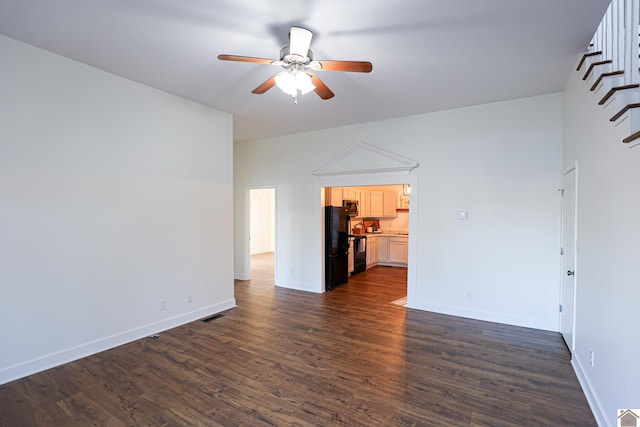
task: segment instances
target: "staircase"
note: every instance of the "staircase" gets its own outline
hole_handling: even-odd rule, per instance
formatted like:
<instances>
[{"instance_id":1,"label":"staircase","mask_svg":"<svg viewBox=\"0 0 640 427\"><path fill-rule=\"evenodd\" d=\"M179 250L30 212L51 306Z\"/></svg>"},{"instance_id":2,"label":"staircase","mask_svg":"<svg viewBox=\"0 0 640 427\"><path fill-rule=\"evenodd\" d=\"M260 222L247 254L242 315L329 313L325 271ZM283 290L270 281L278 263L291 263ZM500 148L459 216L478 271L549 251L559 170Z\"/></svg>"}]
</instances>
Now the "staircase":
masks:
<instances>
[{"instance_id":1,"label":"staircase","mask_svg":"<svg viewBox=\"0 0 640 427\"><path fill-rule=\"evenodd\" d=\"M637 141L633 146L640 145L640 13L639 0L612 0L612 1L591 42L587 51L582 57L576 71L583 73L583 79L588 85L590 91L594 93L598 104L615 112L609 120L615 124L620 124L628 120L630 135L621 141L626 144Z\"/></svg>"}]
</instances>

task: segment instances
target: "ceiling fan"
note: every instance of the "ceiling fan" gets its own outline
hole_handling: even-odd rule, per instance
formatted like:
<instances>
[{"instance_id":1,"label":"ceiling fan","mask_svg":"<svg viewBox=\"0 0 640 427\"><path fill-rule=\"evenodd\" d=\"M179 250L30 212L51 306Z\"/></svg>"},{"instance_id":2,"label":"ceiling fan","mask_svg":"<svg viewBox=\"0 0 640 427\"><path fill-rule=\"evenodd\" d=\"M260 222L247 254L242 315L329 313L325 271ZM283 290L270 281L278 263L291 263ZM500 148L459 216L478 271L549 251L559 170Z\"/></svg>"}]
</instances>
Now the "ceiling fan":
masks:
<instances>
[{"instance_id":1,"label":"ceiling fan","mask_svg":"<svg viewBox=\"0 0 640 427\"><path fill-rule=\"evenodd\" d=\"M372 63L364 61L313 60L313 52L309 49L313 33L305 28L293 26L290 30L289 37L289 45L282 48L280 52L280 59L276 60L263 58L231 55L225 54L218 55L219 60L275 65L281 66L284 70L277 73L255 88L252 93L261 95L276 85L286 93L292 96L297 104L297 93L305 94L313 90L324 100L331 99L335 95L314 72L319 71L358 72L368 73L372 71Z\"/></svg>"}]
</instances>

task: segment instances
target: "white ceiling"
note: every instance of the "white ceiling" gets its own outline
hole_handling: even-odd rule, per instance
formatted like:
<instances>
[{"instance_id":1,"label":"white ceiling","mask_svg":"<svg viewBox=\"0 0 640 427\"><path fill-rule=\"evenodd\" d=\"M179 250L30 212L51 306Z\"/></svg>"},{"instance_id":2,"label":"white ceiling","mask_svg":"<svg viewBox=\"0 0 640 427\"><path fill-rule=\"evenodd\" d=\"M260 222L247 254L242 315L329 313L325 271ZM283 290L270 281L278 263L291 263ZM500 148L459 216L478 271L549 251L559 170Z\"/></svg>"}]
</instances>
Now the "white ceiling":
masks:
<instances>
[{"instance_id":1,"label":"white ceiling","mask_svg":"<svg viewBox=\"0 0 640 427\"><path fill-rule=\"evenodd\" d=\"M109 72L233 114L235 142L384 119L561 91L578 56L584 51L610 1L606 0L203 0L0 0L0 33ZM323 72L317 73L337 96L325 102L313 93L301 97L295 106L291 98L275 88L262 95L253 95L250 91L280 69L276 66L218 61L218 53L278 58L291 24L305 27L315 32L311 46L315 59L366 60L374 63L371 74Z\"/></svg>"}]
</instances>

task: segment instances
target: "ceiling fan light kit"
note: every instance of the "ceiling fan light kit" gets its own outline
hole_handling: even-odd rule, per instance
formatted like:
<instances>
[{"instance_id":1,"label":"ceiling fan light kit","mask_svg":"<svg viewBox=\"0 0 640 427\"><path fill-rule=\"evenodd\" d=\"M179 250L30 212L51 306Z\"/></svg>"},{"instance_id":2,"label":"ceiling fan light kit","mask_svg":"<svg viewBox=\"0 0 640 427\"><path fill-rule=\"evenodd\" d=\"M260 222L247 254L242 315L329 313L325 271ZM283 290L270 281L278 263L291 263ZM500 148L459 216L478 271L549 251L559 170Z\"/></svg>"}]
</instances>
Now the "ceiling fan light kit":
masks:
<instances>
[{"instance_id":1,"label":"ceiling fan light kit","mask_svg":"<svg viewBox=\"0 0 640 427\"><path fill-rule=\"evenodd\" d=\"M361 72L367 73L372 71L372 63L364 61L314 61L310 45L313 34L308 29L293 26L290 31L289 36L290 44L280 49L280 60L271 60L263 58L241 56L222 54L217 56L219 60L276 65L280 65L284 70L272 76L252 91L255 95L264 93L276 85L285 93L293 97L295 103L297 104L298 91L303 95L313 90L323 101L331 98L335 95L313 71Z\"/></svg>"},{"instance_id":2,"label":"ceiling fan light kit","mask_svg":"<svg viewBox=\"0 0 640 427\"><path fill-rule=\"evenodd\" d=\"M275 80L277 86L285 93L290 95L295 98L297 95L298 91L303 95L315 89L316 87L311 80L311 76L303 72L295 71L290 71L282 71L276 75Z\"/></svg>"}]
</instances>

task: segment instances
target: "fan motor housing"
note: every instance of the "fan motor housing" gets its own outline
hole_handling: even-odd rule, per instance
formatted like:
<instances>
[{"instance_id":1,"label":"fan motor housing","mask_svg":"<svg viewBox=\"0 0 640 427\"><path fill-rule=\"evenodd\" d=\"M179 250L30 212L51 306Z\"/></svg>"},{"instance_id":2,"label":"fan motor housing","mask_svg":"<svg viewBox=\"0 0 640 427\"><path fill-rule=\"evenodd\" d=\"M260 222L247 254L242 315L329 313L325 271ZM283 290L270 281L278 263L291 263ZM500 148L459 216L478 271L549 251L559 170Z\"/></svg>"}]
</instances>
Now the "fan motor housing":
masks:
<instances>
[{"instance_id":1,"label":"fan motor housing","mask_svg":"<svg viewBox=\"0 0 640 427\"><path fill-rule=\"evenodd\" d=\"M287 45L280 50L280 60L288 64L293 63L306 64L310 63L313 59L313 54L311 49L308 50L306 58L298 55L294 55L290 54L290 47L291 46Z\"/></svg>"}]
</instances>

